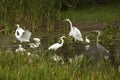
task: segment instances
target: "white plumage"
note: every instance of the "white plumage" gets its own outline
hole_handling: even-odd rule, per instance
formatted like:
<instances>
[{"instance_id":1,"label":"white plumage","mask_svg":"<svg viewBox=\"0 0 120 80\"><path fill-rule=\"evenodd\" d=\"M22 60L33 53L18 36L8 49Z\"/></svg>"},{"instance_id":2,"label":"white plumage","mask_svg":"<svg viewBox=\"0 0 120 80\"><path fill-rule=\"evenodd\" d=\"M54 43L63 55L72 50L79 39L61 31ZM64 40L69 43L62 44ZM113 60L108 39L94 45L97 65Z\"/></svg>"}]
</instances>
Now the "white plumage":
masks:
<instances>
[{"instance_id":1,"label":"white plumage","mask_svg":"<svg viewBox=\"0 0 120 80\"><path fill-rule=\"evenodd\" d=\"M31 36L32 33L30 31L26 30L26 31L22 29L19 25L20 24L15 25L17 26L16 33L15 31L15 36L21 43L24 42L29 42L29 40Z\"/></svg>"},{"instance_id":2,"label":"white plumage","mask_svg":"<svg viewBox=\"0 0 120 80\"><path fill-rule=\"evenodd\" d=\"M34 43L29 43L30 47L31 48L35 48L39 47L40 43L40 39L38 38L34 38L32 39L36 42Z\"/></svg>"},{"instance_id":3,"label":"white plumage","mask_svg":"<svg viewBox=\"0 0 120 80\"><path fill-rule=\"evenodd\" d=\"M29 43L30 47L31 48L35 48L39 47L40 43Z\"/></svg>"},{"instance_id":4,"label":"white plumage","mask_svg":"<svg viewBox=\"0 0 120 80\"><path fill-rule=\"evenodd\" d=\"M87 37L87 35L85 39L86 43L90 43L90 41Z\"/></svg>"},{"instance_id":5,"label":"white plumage","mask_svg":"<svg viewBox=\"0 0 120 80\"><path fill-rule=\"evenodd\" d=\"M34 41L39 42L40 42L40 39L38 38L33 38Z\"/></svg>"},{"instance_id":6,"label":"white plumage","mask_svg":"<svg viewBox=\"0 0 120 80\"><path fill-rule=\"evenodd\" d=\"M79 40L77 41L83 41L82 35L80 31L80 30L75 27L72 26L72 22L68 19L65 19L66 22L67 20L70 24L71 29L69 33L69 36L72 36L75 40L75 41Z\"/></svg>"},{"instance_id":7,"label":"white plumage","mask_svg":"<svg viewBox=\"0 0 120 80\"><path fill-rule=\"evenodd\" d=\"M64 40L62 39L66 37L64 36L62 36L61 39L62 43L56 43L52 45L47 49L50 50L55 50L55 51L59 48L63 46Z\"/></svg>"},{"instance_id":8,"label":"white plumage","mask_svg":"<svg viewBox=\"0 0 120 80\"><path fill-rule=\"evenodd\" d=\"M18 52L25 52L27 50L21 47L23 46L21 45L20 44L18 50L17 48L15 52L17 53Z\"/></svg>"}]
</instances>

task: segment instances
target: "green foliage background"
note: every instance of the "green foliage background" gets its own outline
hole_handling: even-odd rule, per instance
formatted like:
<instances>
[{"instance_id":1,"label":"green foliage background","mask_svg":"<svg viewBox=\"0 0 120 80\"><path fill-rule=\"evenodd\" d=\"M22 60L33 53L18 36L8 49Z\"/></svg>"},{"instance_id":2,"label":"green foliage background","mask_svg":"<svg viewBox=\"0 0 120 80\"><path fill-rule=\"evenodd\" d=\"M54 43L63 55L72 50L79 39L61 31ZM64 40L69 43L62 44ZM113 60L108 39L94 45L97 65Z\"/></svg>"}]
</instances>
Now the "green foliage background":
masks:
<instances>
[{"instance_id":1,"label":"green foliage background","mask_svg":"<svg viewBox=\"0 0 120 80\"><path fill-rule=\"evenodd\" d=\"M3 29L5 29L5 34L7 34L15 28L14 25L14 24L18 23L22 25L23 25L24 28L28 28L31 29L32 32L36 32L34 31L39 28L46 27L44 28L48 30L46 31L54 31L55 27L55 23L62 20L67 17L64 15L64 12L71 10L73 10L73 12L66 14L67 15L71 15L76 11L83 9L84 9L83 12L84 10L83 14L85 13L86 15L83 15L83 20L84 19L86 18L84 16L89 17L91 16L87 16L89 13L86 14L86 12L85 10L92 6L92 5L96 7L97 6L102 5L102 6L110 4L119 3L120 1L120 0L1 0L0 5L0 30ZM72 16L68 16L68 18L70 17ZM81 14L80 18L82 16ZM81 12L80 10L79 12ZM96 16L95 18L97 18ZM87 18L86 19L87 21Z\"/></svg>"}]
</instances>

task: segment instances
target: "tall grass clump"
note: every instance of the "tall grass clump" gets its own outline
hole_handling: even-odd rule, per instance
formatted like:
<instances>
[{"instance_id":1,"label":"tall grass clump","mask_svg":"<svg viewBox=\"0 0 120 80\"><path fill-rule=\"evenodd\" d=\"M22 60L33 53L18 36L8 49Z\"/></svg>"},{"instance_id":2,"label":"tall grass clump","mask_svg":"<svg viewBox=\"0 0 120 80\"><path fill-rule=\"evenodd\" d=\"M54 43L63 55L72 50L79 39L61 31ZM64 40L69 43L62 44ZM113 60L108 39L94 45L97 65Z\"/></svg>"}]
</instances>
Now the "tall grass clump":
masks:
<instances>
[{"instance_id":1,"label":"tall grass clump","mask_svg":"<svg viewBox=\"0 0 120 80\"><path fill-rule=\"evenodd\" d=\"M51 27L50 30L53 26L54 28L54 21L59 19L59 16L60 12L59 14L61 0L58 1L54 0L37 0L39 1L33 0L26 1L24 0L15 0L11 1L7 0L2 0L0 4L0 6L1 18L0 23L5 26L6 32L7 30L8 29L13 28L14 24L19 23L22 25L23 23L24 25L25 26L29 28L34 32L36 28L37 27L44 22L41 21L45 21L44 25L45 24L46 24L48 28L49 31L49 27Z\"/></svg>"},{"instance_id":2,"label":"tall grass clump","mask_svg":"<svg viewBox=\"0 0 120 80\"><path fill-rule=\"evenodd\" d=\"M0 29L5 29L4 32L6 34L13 32L13 29L15 29L14 24L19 23L24 28L26 28L32 31L33 32L35 32L35 30L42 30L42 28L45 30L50 31L54 31L56 25L54 24L58 24L59 25L56 26L61 26L57 23L59 22L65 18L69 18L75 22L83 22L88 24L94 22L102 22L106 24L106 22L110 22L114 20L119 20L119 7L120 7L118 2L117 0L111 1L102 0L104 1L92 0L93 1L88 0L82 1L84 0L69 0L71 1L65 0L37 0L39 1L33 0L11 0L2 0L0 4L0 26L2 26ZM61 22L60 24L62 24Z\"/></svg>"},{"instance_id":3,"label":"tall grass clump","mask_svg":"<svg viewBox=\"0 0 120 80\"><path fill-rule=\"evenodd\" d=\"M26 55L26 53L23 54L19 53L15 54L11 53L1 53L0 56L0 73L1 71L0 78L2 80L9 80L7 79L16 80L34 80L32 79L38 80L36 79L45 80L74 80L78 79L83 80L109 80L118 80L120 76L118 69L116 69L109 63L102 61L101 62L101 69L99 72L95 64L90 67L94 68L92 69L89 68L87 62L86 64L86 59L85 61L77 60L78 62L69 63L67 62L66 61L64 65L62 65L58 62L54 62L49 56L48 53L46 57L46 53L42 53L39 58L35 56L34 52L31 56Z\"/></svg>"}]
</instances>

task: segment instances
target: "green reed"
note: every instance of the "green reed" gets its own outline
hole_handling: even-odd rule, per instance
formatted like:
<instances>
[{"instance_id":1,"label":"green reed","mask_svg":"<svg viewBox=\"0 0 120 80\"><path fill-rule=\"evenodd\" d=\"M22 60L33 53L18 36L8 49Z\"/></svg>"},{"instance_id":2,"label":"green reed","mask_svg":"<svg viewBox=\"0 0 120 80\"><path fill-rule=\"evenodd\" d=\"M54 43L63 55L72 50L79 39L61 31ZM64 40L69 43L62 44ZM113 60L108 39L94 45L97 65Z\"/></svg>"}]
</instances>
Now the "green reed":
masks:
<instances>
[{"instance_id":1,"label":"green reed","mask_svg":"<svg viewBox=\"0 0 120 80\"><path fill-rule=\"evenodd\" d=\"M95 1L91 1L73 0L69 1L65 0L37 0L39 1L33 0L2 0L0 4L0 22L3 27L4 25L5 33L6 34L7 34L11 32L16 29L15 24L18 23L23 27L28 29L33 32L34 32L40 28L40 29L46 27L44 28L48 31L54 31L55 28L56 30L56 26L55 24L60 21L66 18L70 18L74 23L74 24L81 23L88 23L86 24L98 22L105 24L105 25L112 21L119 20L120 16L119 15L119 7L118 3L107 5L102 6L102 7L96 4L97 5L90 5L89 3L89 2L93 3L100 2L96 0ZM84 8L81 4L84 3L89 4L89 5L85 6ZM59 26L63 26L65 25L61 25ZM62 24L62 22L59 23Z\"/></svg>"},{"instance_id":2,"label":"green reed","mask_svg":"<svg viewBox=\"0 0 120 80\"><path fill-rule=\"evenodd\" d=\"M101 60L101 69L102 70L98 71L97 66L96 64L91 66L92 68L91 70L88 66L87 60L86 58L83 62L81 59L76 62L71 63L67 62L66 61L64 65L59 64L61 63L59 62L55 62L49 57L48 53L41 53L40 57L38 59L33 52L31 56L27 56L25 52L24 54L18 53L15 54L11 53L6 53L4 52L0 54L0 73L1 71L0 78L2 80L6 80L10 79L15 80L31 80L35 79L46 80L74 80L78 79L85 80L97 80L95 79L102 80L100 79L109 80L115 80L119 79L120 75L118 69L116 69L108 62L103 61L105 60Z\"/></svg>"}]
</instances>

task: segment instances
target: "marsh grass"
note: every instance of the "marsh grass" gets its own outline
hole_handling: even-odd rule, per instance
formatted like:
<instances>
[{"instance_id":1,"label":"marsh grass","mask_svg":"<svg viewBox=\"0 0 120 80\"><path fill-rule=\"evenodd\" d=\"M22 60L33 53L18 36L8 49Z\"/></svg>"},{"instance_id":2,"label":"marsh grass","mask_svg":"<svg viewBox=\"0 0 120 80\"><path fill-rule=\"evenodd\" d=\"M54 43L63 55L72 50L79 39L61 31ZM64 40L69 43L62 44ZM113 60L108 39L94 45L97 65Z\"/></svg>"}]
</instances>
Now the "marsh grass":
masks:
<instances>
[{"instance_id":1,"label":"marsh grass","mask_svg":"<svg viewBox=\"0 0 120 80\"><path fill-rule=\"evenodd\" d=\"M103 6L101 5L88 6L81 8L80 8L77 10L71 10L63 12L63 14L66 18L70 18L71 19L75 22L86 22L87 25L87 23L98 22L102 22L106 24L108 24L113 21L115 20L115 21L120 19L120 15L119 17L120 11L118 10L120 6L118 2L118 4L104 5Z\"/></svg>"},{"instance_id":2,"label":"marsh grass","mask_svg":"<svg viewBox=\"0 0 120 80\"><path fill-rule=\"evenodd\" d=\"M33 56L28 56L24 54L19 53L17 54L13 54L9 53L9 54L2 53L0 56L0 73L1 71L0 78L2 80L9 80L7 79L16 80L34 80L32 79L39 80L37 79L44 80L74 80L78 79L83 80L109 80L118 80L120 77L120 75L116 68L115 70L108 62L107 66L106 63L102 62L104 63L101 62L101 69L102 70L98 71L96 65L90 66L93 67L93 70L89 70L87 66L86 61L84 61L83 65L81 68L82 62L82 61L77 62L70 64L71 63L66 63L63 65L59 64L59 62L55 62L48 57L50 56L46 56L46 53L42 53L39 58L36 58L33 53Z\"/></svg>"},{"instance_id":3,"label":"marsh grass","mask_svg":"<svg viewBox=\"0 0 120 80\"><path fill-rule=\"evenodd\" d=\"M5 33L6 34L10 33L14 30L12 29L16 29L16 27L14 27L14 24L18 23L24 26L21 26L28 29L29 29L33 32L35 32L38 28L42 29L41 28L45 27L46 32L47 31L51 31L53 32L56 28L55 24L59 21L60 21L66 18L70 18L74 24L81 23L86 24L99 22L97 23L103 23L109 25L109 23L113 21L120 20L120 15L119 17L120 12L119 7L120 7L119 3L114 3L102 5L97 4L95 5L85 5L87 6L80 5L78 8L77 5L79 2L79 0L73 1L75 0L73 0L66 2L62 0L48 0L50 1L44 0L38 0L40 1L32 0L27 1L21 0L10 1L6 0L2 0L0 4L0 11L1 13L0 18L0 22L3 27L4 25ZM65 11L61 9L64 8L63 4L64 2L67 7L68 5L68 9ZM62 24L61 22L60 24ZM43 25L45 26L42 26Z\"/></svg>"}]
</instances>

